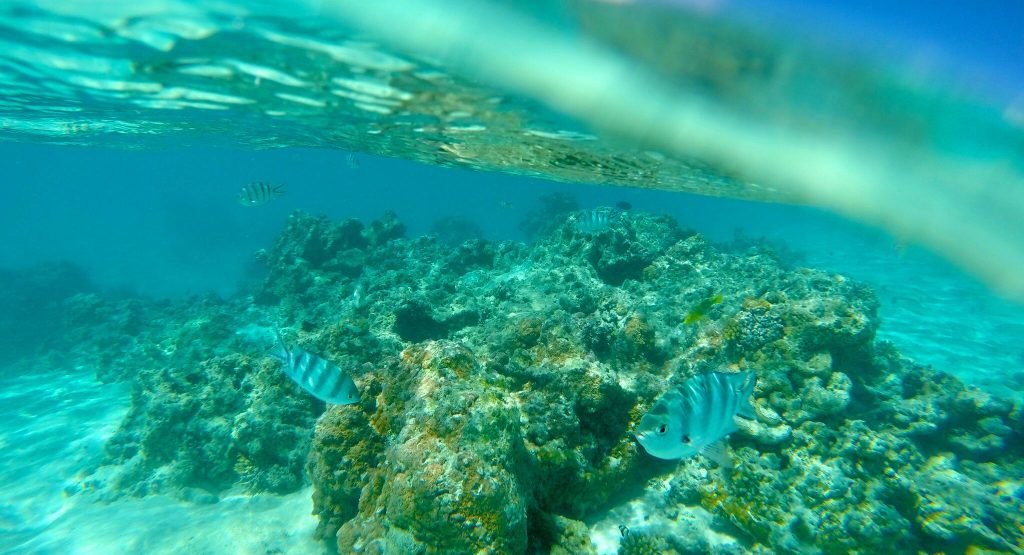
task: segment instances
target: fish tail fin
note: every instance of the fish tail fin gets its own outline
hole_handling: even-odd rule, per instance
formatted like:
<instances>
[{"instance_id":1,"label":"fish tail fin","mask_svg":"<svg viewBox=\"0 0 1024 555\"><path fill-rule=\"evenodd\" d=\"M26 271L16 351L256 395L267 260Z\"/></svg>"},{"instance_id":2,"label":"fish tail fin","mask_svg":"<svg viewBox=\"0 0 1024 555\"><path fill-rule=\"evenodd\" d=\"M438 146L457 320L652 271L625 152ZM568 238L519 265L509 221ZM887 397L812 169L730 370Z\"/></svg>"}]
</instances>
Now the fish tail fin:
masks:
<instances>
[{"instance_id":1,"label":"fish tail fin","mask_svg":"<svg viewBox=\"0 0 1024 555\"><path fill-rule=\"evenodd\" d=\"M741 390L744 394L738 405L737 414L748 419L756 419L757 417L755 410L751 403L754 388L756 384L756 374L751 371L747 371L747 375L744 380Z\"/></svg>"}]
</instances>

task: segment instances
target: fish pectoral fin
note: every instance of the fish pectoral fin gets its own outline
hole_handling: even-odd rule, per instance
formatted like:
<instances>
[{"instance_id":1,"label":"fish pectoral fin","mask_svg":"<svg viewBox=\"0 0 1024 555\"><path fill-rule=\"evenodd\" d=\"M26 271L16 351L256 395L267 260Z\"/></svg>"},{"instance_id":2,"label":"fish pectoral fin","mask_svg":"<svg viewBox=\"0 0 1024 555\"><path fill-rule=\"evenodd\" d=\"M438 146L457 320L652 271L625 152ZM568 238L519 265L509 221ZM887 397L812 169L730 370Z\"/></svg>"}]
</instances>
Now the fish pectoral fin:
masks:
<instances>
[{"instance_id":1,"label":"fish pectoral fin","mask_svg":"<svg viewBox=\"0 0 1024 555\"><path fill-rule=\"evenodd\" d=\"M749 399L747 399L740 402L738 407L737 414L745 418L753 420L757 418L755 410L752 405Z\"/></svg>"},{"instance_id":2,"label":"fish pectoral fin","mask_svg":"<svg viewBox=\"0 0 1024 555\"><path fill-rule=\"evenodd\" d=\"M729 457L728 446L724 438L720 440L707 445L701 449L701 454L715 463L724 468L731 469L733 466L731 458Z\"/></svg>"}]
</instances>

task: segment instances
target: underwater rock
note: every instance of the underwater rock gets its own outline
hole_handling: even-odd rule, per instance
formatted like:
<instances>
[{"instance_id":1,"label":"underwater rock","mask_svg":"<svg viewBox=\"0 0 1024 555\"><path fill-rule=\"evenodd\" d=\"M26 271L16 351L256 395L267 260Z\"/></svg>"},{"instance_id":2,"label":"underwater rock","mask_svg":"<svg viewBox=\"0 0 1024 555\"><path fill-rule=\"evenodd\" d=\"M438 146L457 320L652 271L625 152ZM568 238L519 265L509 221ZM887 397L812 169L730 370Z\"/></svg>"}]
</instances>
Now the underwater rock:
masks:
<instances>
[{"instance_id":1,"label":"underwater rock","mask_svg":"<svg viewBox=\"0 0 1024 555\"><path fill-rule=\"evenodd\" d=\"M362 234L370 246L379 246L393 240L401 238L405 236L406 228L400 221L394 212L388 211L379 219L373 221L368 228Z\"/></svg>"},{"instance_id":2,"label":"underwater rock","mask_svg":"<svg viewBox=\"0 0 1024 555\"><path fill-rule=\"evenodd\" d=\"M519 490L511 499L532 499L526 518L527 544L531 550L551 550L559 541L551 523L559 518L579 519L605 508L617 492L677 467L659 465L636 449L627 433L667 386L695 373L730 365L754 365L759 380L755 396L758 417L730 439L737 462L728 481L716 477L722 469L678 481L693 465L678 465L672 489L674 503L703 506L722 522L722 534L742 529L744 539L730 548L757 552L814 550L888 552L916 549L930 541L915 531L915 467L926 460L912 430L923 422L940 431L953 419L959 428L999 437L1012 427L1002 406L956 394L957 387L899 386L899 379L928 384L936 375L873 347L877 304L869 292L845 280L807 270L786 273L763 251L732 255L719 252L698 236L679 237L671 227L635 224L633 214L622 216L606 231L582 239L563 229L540 241L531 251L505 250L485 272L479 266L457 282L494 302L480 311L509 317L483 318L457 332L458 344L445 341L406 347L406 361L424 349L470 349L458 389L486 396L498 393L516 399L519 415L501 442L519 465L503 483ZM372 515L383 505L408 515L420 510L431 523L450 501L430 501L416 509L390 499L418 493L408 480L390 476L368 480L358 515L341 526L341 547L399 545L426 550L452 540L443 534L425 542L422 529L377 525ZM423 390L418 381L397 385L395 379L413 370L392 365L376 375L386 395L378 398L374 427L384 437L406 438L416 421L423 437L438 437L437 448L453 457L477 447L431 417L408 416L405 398L389 392ZM615 287L589 271L588 248L617 233L616 226L661 230L664 246L634 279ZM404 279L437 301L424 301L419 312L439 326L437 302L472 306L472 302L412 275ZM722 292L723 302L705 319L690 327L682 324L687 309L712 291ZM434 458L421 455L402 459L405 468L429 468ZM443 472L423 478L429 483L454 479ZM413 440L405 451L418 454L424 447ZM402 343L415 345L417 337L400 332ZM629 548L648 544L639 531ZM409 306L396 294L388 306ZM742 324L730 335L729 321Z\"/></svg>"},{"instance_id":3,"label":"underwater rock","mask_svg":"<svg viewBox=\"0 0 1024 555\"><path fill-rule=\"evenodd\" d=\"M725 326L723 333L731 348L738 353L752 353L760 349L767 344L782 338L784 334L784 322L780 315L771 311L768 307L757 306L739 311Z\"/></svg>"},{"instance_id":4,"label":"underwater rock","mask_svg":"<svg viewBox=\"0 0 1024 555\"><path fill-rule=\"evenodd\" d=\"M289 492L299 489L304 483L303 468L309 448L310 432L318 402L289 389L282 380L283 374L271 363L256 367L243 355L212 358L196 367L171 367L142 373L133 389L132 404L127 417L106 447L108 462L125 465L126 471L115 476L116 490L131 495L142 495L184 487L198 488L215 494L237 485L251 491Z\"/></svg>"},{"instance_id":5,"label":"underwater rock","mask_svg":"<svg viewBox=\"0 0 1024 555\"><path fill-rule=\"evenodd\" d=\"M437 342L408 348L383 371L390 377L383 385L377 411L371 418L372 425L390 446L381 454L381 463L363 473L363 489L356 516L343 524L337 534L340 553L362 551L386 553L435 552L524 552L527 541L527 500L524 486L522 442L518 426L520 418L515 404L500 392L498 376L489 376L466 348L453 343Z\"/></svg>"},{"instance_id":6,"label":"underwater rock","mask_svg":"<svg viewBox=\"0 0 1024 555\"><path fill-rule=\"evenodd\" d=\"M404 236L405 228L390 211L367 227L357 220L351 219L335 224L325 217L313 217L296 211L289 216L284 232L271 250L259 253L258 258L267 268L267 275L257 295L257 302L269 304L285 299L292 299L300 292L307 292L297 301L308 304L316 303L316 295L340 278L358 278L366 265L367 250Z\"/></svg>"},{"instance_id":7,"label":"underwater rock","mask_svg":"<svg viewBox=\"0 0 1024 555\"><path fill-rule=\"evenodd\" d=\"M316 487L313 496L314 512L318 517L317 538L333 542L341 525L356 516L364 478L373 469L379 465L384 453L384 442L382 437L372 428L366 415L359 407L345 406L335 406L329 408L316 423L315 433L307 467L307 471Z\"/></svg>"},{"instance_id":8,"label":"underwater rock","mask_svg":"<svg viewBox=\"0 0 1024 555\"><path fill-rule=\"evenodd\" d=\"M447 270L457 275L463 275L474 269L489 269L493 267L495 258L499 252L492 243L479 239L472 239L462 242L456 249L453 255L446 260Z\"/></svg>"},{"instance_id":9,"label":"underwater rock","mask_svg":"<svg viewBox=\"0 0 1024 555\"><path fill-rule=\"evenodd\" d=\"M623 497L645 490L651 526L633 525L623 549L734 553L866 553L1020 551L1024 543L1020 475L1024 475L1024 419L1020 408L904 358L890 344L875 341L877 302L868 290L843 278L807 269L788 269L764 245L724 250L662 218L633 211L619 213L601 233L579 234L563 214L533 246L472 240L454 249L432 238L407 238L394 217L366 226L294 214L274 248L264 254L268 275L250 299L158 303L81 294L65 300L78 335L69 357L94 362L98 373L133 383L132 408L107 448L111 495L176 491L198 503L227 490L292 491L310 477L319 536L345 553L586 552L592 548L579 524L609 512ZM698 373L722 370L753 369L755 420L743 421L730 439L733 469L712 467L698 457L681 464L659 462L639 449L630 433L660 395ZM276 321L287 339L351 372L362 396L360 404L327 409L289 381L258 345L235 331ZM685 324L691 309L708 298L722 300ZM699 530L703 535L684 538L664 531Z\"/></svg>"},{"instance_id":10,"label":"underwater rock","mask_svg":"<svg viewBox=\"0 0 1024 555\"><path fill-rule=\"evenodd\" d=\"M618 550L618 555L657 555L665 553L670 553L668 540L661 536L653 534L640 532L634 532L627 529L623 531L623 537Z\"/></svg>"},{"instance_id":11,"label":"underwater rock","mask_svg":"<svg viewBox=\"0 0 1024 555\"><path fill-rule=\"evenodd\" d=\"M595 552L586 525L582 522L557 515L553 515L549 522L550 534L552 538L549 542L550 548L549 555L584 555Z\"/></svg>"},{"instance_id":12,"label":"underwater rock","mask_svg":"<svg viewBox=\"0 0 1024 555\"><path fill-rule=\"evenodd\" d=\"M802 376L798 379L806 379L806 377L817 377L821 378L830 375L833 369L833 363L831 353L827 352L814 353L806 360L793 360L793 370Z\"/></svg>"},{"instance_id":13,"label":"underwater rock","mask_svg":"<svg viewBox=\"0 0 1024 555\"><path fill-rule=\"evenodd\" d=\"M435 315L429 304L420 300L408 300L397 307L395 311L394 328L396 333L403 341L418 342L444 338L454 331L476 324L479 320L479 314L471 310L465 310L442 317Z\"/></svg>"},{"instance_id":14,"label":"underwater rock","mask_svg":"<svg viewBox=\"0 0 1024 555\"><path fill-rule=\"evenodd\" d=\"M993 491L970 475L959 471L960 465L954 456L937 455L927 461L913 485L914 491L919 500L917 507L917 522L924 534L948 551L960 552L981 549L1003 552L1017 552L1021 546L1019 539L1015 544L1010 538L1019 537L1020 530L1007 530L1001 523L1012 521L1014 512L1018 515L1024 508L1024 500L1010 496L1000 498L993 495ZM943 491L957 491L955 500L942 494Z\"/></svg>"},{"instance_id":15,"label":"underwater rock","mask_svg":"<svg viewBox=\"0 0 1024 555\"><path fill-rule=\"evenodd\" d=\"M303 261L313 268L326 268L339 253L364 248L370 243L362 223L357 220L349 220L336 224L324 217L314 218L297 212L290 215L284 233L279 240L275 249L275 260L268 261L268 265L272 270L285 266L284 260Z\"/></svg>"},{"instance_id":16,"label":"underwater rock","mask_svg":"<svg viewBox=\"0 0 1024 555\"><path fill-rule=\"evenodd\" d=\"M645 268L669 247L679 239L681 235L674 221L668 218L630 218L622 217L617 219L608 232L587 239L590 241L587 257L601 280L610 285L619 286L627 279L640 279Z\"/></svg>"},{"instance_id":17,"label":"underwater rock","mask_svg":"<svg viewBox=\"0 0 1024 555\"><path fill-rule=\"evenodd\" d=\"M840 275L829 278L810 274L804 283L809 290L822 294L810 297L807 302L792 306L786 317L786 326L799 325L797 340L804 352L830 352L835 357L870 345L878 326L877 310L878 301L874 294L865 287L848 281ZM837 291L841 295L829 294Z\"/></svg>"},{"instance_id":18,"label":"underwater rock","mask_svg":"<svg viewBox=\"0 0 1024 555\"><path fill-rule=\"evenodd\" d=\"M395 331L402 340L414 342L444 338L447 334L447 328L444 322L435 318L429 305L425 302L414 300L409 300L398 307L395 313Z\"/></svg>"},{"instance_id":19,"label":"underwater rock","mask_svg":"<svg viewBox=\"0 0 1024 555\"><path fill-rule=\"evenodd\" d=\"M792 429L789 425L781 424L774 426L769 426L757 420L737 419L736 422L740 432L750 437L759 443L765 446L772 446L787 442L792 436Z\"/></svg>"},{"instance_id":20,"label":"underwater rock","mask_svg":"<svg viewBox=\"0 0 1024 555\"><path fill-rule=\"evenodd\" d=\"M802 389L802 410L800 415L787 415L791 420L796 421L807 419L821 420L825 417L839 413L847 408L851 399L850 390L852 386L851 380L841 372L833 372L826 384L818 376L807 379Z\"/></svg>"}]
</instances>

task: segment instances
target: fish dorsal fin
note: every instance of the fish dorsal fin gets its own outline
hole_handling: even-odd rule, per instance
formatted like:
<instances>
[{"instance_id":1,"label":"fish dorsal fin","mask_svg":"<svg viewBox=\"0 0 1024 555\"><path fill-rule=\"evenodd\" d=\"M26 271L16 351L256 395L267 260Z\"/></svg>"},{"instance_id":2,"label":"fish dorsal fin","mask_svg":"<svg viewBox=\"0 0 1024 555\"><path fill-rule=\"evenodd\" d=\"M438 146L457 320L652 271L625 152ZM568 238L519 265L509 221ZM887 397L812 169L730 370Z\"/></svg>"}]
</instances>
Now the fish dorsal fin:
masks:
<instances>
[{"instance_id":1,"label":"fish dorsal fin","mask_svg":"<svg viewBox=\"0 0 1024 555\"><path fill-rule=\"evenodd\" d=\"M680 392L676 390L670 390L660 397L650 411L652 414L669 416L679 411L682 403L682 396Z\"/></svg>"},{"instance_id":2,"label":"fish dorsal fin","mask_svg":"<svg viewBox=\"0 0 1024 555\"><path fill-rule=\"evenodd\" d=\"M663 394L661 398L663 400L668 404L676 404L681 402L683 397L682 393L677 389L672 389Z\"/></svg>"},{"instance_id":3,"label":"fish dorsal fin","mask_svg":"<svg viewBox=\"0 0 1024 555\"><path fill-rule=\"evenodd\" d=\"M706 401L708 388L707 383L708 378L707 375L703 375L686 380L683 385L680 392L680 401L684 403L687 407L699 407Z\"/></svg>"},{"instance_id":4,"label":"fish dorsal fin","mask_svg":"<svg viewBox=\"0 0 1024 555\"><path fill-rule=\"evenodd\" d=\"M728 452L728 446L724 438L720 440L707 445L700 451L702 455L724 468L730 469L734 466Z\"/></svg>"}]
</instances>

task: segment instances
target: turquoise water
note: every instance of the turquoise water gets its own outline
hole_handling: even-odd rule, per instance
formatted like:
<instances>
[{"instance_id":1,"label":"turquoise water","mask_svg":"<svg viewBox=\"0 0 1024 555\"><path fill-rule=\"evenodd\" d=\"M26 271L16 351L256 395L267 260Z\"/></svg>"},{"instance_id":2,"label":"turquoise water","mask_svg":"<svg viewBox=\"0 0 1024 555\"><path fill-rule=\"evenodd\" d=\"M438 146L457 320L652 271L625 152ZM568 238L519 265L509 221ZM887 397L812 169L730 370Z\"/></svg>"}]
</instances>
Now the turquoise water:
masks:
<instances>
[{"instance_id":1,"label":"turquoise water","mask_svg":"<svg viewBox=\"0 0 1024 555\"><path fill-rule=\"evenodd\" d=\"M501 3L197 2L145 0L91 7L51 0L0 6L0 156L6 171L0 199L0 551L15 553L546 553L947 553L1024 551L1024 415L1024 243L1024 133L1013 31L994 23L987 39L914 49L946 32L957 14L932 13L904 36L889 28L894 12L868 6L828 33L813 23L842 12L839 7L691 2L681 6L584 2L524 7ZM731 469L698 457L664 463L647 456L630 432L658 397L696 373L745 369L757 373L756 416L729 438ZM274 332L352 375L362 393L358 405L327 406L290 382L266 353ZM238 204L241 187L258 181L284 185L287 193L253 208ZM581 224L592 209L609 216L601 225ZM961 32L976 33L977 20L965 18Z\"/></svg>"}]
</instances>

